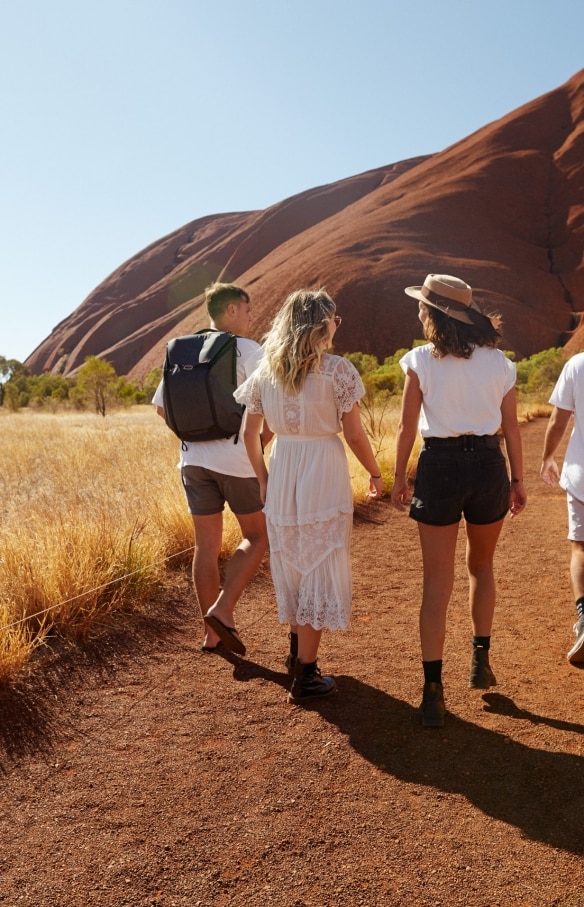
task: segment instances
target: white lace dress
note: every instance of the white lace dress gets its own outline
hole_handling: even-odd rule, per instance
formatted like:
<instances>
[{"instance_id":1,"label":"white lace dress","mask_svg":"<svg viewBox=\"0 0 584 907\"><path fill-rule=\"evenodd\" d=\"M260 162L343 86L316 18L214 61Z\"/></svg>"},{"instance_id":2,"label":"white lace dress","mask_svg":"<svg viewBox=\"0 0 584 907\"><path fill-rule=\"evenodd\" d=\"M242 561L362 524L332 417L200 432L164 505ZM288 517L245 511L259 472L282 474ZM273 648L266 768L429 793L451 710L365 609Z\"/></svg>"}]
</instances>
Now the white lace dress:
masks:
<instances>
[{"instance_id":1,"label":"white lace dress","mask_svg":"<svg viewBox=\"0 0 584 907\"><path fill-rule=\"evenodd\" d=\"M352 593L350 546L353 507L351 486L345 449L338 434L341 430L340 418L365 394L361 378L352 364L342 357L326 354L321 361L321 372L309 374L300 394L288 394L256 372L235 392L236 400L245 404L250 412L263 414L276 436L271 449L265 511L270 548L270 559L280 621L329 629L346 628L349 623Z\"/></svg>"}]
</instances>

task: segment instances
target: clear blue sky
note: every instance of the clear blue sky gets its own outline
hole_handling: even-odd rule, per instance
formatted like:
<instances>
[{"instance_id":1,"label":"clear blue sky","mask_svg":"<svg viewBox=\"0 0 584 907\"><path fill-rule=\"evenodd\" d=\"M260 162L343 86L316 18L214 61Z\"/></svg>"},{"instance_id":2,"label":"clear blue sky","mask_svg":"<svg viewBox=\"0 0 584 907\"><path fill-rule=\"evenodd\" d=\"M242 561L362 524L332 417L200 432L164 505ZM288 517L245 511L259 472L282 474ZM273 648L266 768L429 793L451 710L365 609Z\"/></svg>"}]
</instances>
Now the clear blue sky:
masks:
<instances>
[{"instance_id":1,"label":"clear blue sky","mask_svg":"<svg viewBox=\"0 0 584 907\"><path fill-rule=\"evenodd\" d=\"M2 134L0 145L1 226L0 247L0 356L22 360L119 265L156 239L201 216L223 212L262 209L296 193L410 157L438 151L562 83L584 66L584 3L580 0L416 0L116 0L24 0L4 5L0 28L0 91Z\"/></svg>"}]
</instances>

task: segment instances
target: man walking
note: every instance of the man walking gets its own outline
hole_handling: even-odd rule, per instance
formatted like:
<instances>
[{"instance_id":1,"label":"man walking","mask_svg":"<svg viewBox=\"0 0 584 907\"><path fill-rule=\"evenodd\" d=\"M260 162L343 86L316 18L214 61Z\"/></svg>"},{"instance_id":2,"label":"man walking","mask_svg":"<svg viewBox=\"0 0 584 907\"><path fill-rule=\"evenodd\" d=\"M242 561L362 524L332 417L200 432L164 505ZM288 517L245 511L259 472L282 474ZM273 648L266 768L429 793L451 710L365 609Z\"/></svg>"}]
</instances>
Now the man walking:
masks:
<instances>
[{"instance_id":1,"label":"man walking","mask_svg":"<svg viewBox=\"0 0 584 907\"><path fill-rule=\"evenodd\" d=\"M234 609L240 596L255 574L267 548L267 535L258 482L242 441L232 437L213 441L182 442L180 457L181 476L194 526L195 548L193 563L193 580L206 631L201 651L215 653L221 641L231 651L244 655L246 650L234 624ZM237 336L237 382L238 386L254 371L261 357L261 346L248 337L252 321L250 298L246 291L233 284L215 283L206 289L206 302L212 330L228 331ZM223 512L226 501L237 519L242 533L242 540L226 565L223 588L220 584L219 560L223 531ZM165 417L162 381L153 398L158 414ZM272 435L266 428L262 442L266 444Z\"/></svg>"},{"instance_id":2,"label":"man walking","mask_svg":"<svg viewBox=\"0 0 584 907\"><path fill-rule=\"evenodd\" d=\"M540 475L543 481L552 486L558 483L567 492L568 525L568 538L571 542L570 576L577 613L577 621L574 627L576 641L566 656L568 660L575 667L584 668L584 352L571 357L565 365L556 384L549 401L554 406L545 436ZM561 475L554 457L572 414L574 422L564 459Z\"/></svg>"}]
</instances>

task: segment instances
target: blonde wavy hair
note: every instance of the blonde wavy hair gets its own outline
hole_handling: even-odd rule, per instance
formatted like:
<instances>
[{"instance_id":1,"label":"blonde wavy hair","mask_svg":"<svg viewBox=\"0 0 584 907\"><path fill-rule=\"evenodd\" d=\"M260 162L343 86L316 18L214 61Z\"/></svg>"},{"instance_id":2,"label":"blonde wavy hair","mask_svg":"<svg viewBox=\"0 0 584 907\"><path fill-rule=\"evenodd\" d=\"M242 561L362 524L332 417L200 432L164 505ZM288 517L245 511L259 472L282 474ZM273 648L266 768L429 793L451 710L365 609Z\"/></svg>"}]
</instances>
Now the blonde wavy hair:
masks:
<instances>
[{"instance_id":1,"label":"blonde wavy hair","mask_svg":"<svg viewBox=\"0 0 584 907\"><path fill-rule=\"evenodd\" d=\"M301 289L290 294L274 318L270 329L264 339L264 354L259 367L260 374L266 376L275 383L282 385L287 392L297 393L301 390L308 372L319 372L321 358L328 345L330 317L336 312L335 301L321 288L316 290Z\"/></svg>"}]
</instances>

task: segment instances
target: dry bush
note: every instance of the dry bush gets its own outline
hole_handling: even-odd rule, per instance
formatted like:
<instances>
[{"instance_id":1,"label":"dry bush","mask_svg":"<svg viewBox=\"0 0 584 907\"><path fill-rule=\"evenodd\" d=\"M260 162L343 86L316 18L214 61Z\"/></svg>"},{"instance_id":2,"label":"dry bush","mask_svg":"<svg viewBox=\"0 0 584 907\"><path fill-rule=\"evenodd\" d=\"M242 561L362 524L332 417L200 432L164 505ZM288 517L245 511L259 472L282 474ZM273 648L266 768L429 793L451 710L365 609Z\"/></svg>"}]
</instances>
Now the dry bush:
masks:
<instances>
[{"instance_id":1,"label":"dry bush","mask_svg":"<svg viewBox=\"0 0 584 907\"><path fill-rule=\"evenodd\" d=\"M541 400L527 400L519 398L518 403L518 418L520 423L527 423L532 421L537 418L549 418L553 407L548 403Z\"/></svg>"},{"instance_id":2,"label":"dry bush","mask_svg":"<svg viewBox=\"0 0 584 907\"><path fill-rule=\"evenodd\" d=\"M390 494L393 486L393 477L395 461L395 441L399 420L402 397L380 398L378 404L369 400L366 406L362 408L362 422L384 479L386 494ZM351 451L347 447L347 453L354 501L358 506L366 503L369 490L369 477ZM420 445L419 439L415 444L408 466L408 475L413 471Z\"/></svg>"},{"instance_id":3,"label":"dry bush","mask_svg":"<svg viewBox=\"0 0 584 907\"><path fill-rule=\"evenodd\" d=\"M376 457L386 458L393 449L399 420L401 405L401 396L394 395L387 392L373 393L370 388L366 388L366 392L360 403L361 419L365 432L369 439L374 453Z\"/></svg>"},{"instance_id":4,"label":"dry bush","mask_svg":"<svg viewBox=\"0 0 584 907\"><path fill-rule=\"evenodd\" d=\"M43 637L38 631L30 627L27 623L15 622L15 616L10 607L2 602L0 606L0 625L2 629L0 636L0 687L9 684L22 670L26 665L35 649L42 643Z\"/></svg>"},{"instance_id":5,"label":"dry bush","mask_svg":"<svg viewBox=\"0 0 584 907\"><path fill-rule=\"evenodd\" d=\"M192 521L185 508L179 472L176 468L178 443L151 407L138 407L101 419L91 414L59 414L29 413L1 414L3 442L0 454L0 612L2 631L1 664L19 666L50 631L76 637L94 633L111 610L140 608L147 591L162 578L168 565L189 561L193 546Z\"/></svg>"}]
</instances>

